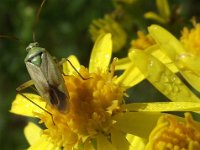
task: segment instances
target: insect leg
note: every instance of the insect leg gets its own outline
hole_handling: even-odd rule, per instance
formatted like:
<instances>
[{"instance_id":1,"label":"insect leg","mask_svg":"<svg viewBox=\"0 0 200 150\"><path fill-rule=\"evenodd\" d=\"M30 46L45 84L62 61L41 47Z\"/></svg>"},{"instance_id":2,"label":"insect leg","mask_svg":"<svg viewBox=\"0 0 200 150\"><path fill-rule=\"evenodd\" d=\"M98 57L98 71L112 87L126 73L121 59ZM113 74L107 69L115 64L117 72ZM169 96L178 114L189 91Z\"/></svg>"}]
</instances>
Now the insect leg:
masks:
<instances>
[{"instance_id":1,"label":"insect leg","mask_svg":"<svg viewBox=\"0 0 200 150\"><path fill-rule=\"evenodd\" d=\"M87 80L91 78L92 77L87 78L83 77L80 73L73 65L70 61L69 59L63 58L59 63L59 65L61 65L65 62L67 61L71 66L83 80ZM65 74L64 73L64 75L65 75Z\"/></svg>"},{"instance_id":2,"label":"insect leg","mask_svg":"<svg viewBox=\"0 0 200 150\"><path fill-rule=\"evenodd\" d=\"M33 81L31 80L28 81L24 83L18 87L16 89L17 93L24 97L25 98L30 102L35 105L42 110L51 116L53 124L55 125L55 122L54 122L52 113L51 113L36 103L29 98L25 95L22 93L22 89L23 90L27 88L32 86L33 85ZM35 91L37 92L36 89Z\"/></svg>"},{"instance_id":3,"label":"insect leg","mask_svg":"<svg viewBox=\"0 0 200 150\"><path fill-rule=\"evenodd\" d=\"M16 88L16 91L19 92L35 84L32 82L34 81L30 80L22 84Z\"/></svg>"}]
</instances>

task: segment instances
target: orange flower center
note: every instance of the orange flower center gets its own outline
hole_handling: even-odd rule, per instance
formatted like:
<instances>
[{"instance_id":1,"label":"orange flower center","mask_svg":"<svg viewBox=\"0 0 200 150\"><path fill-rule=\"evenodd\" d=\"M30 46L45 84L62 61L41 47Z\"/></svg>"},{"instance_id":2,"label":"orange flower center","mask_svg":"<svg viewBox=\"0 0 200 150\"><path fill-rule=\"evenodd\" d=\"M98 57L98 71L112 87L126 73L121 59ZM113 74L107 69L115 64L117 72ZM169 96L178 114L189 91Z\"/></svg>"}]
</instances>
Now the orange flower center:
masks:
<instances>
[{"instance_id":1,"label":"orange flower center","mask_svg":"<svg viewBox=\"0 0 200 150\"><path fill-rule=\"evenodd\" d=\"M182 35L180 39L181 42L187 51L192 53L194 55L200 56L200 41L199 43L200 39L200 26L199 22L198 24L196 23L192 23L194 24L194 28L191 29L191 30L186 27L185 26L182 32Z\"/></svg>"},{"instance_id":2,"label":"orange flower center","mask_svg":"<svg viewBox=\"0 0 200 150\"><path fill-rule=\"evenodd\" d=\"M123 101L123 95L124 89L118 85L113 81L117 78L113 77L114 71L102 73L103 72L95 73L89 73L87 69L82 66L79 72L82 76L88 79L83 79L79 76L72 76L74 75L64 76L64 79L70 96L69 103L69 111L67 114L63 114L56 110L52 108L46 108L53 114L53 122L49 115L45 114L39 114L39 116L42 121L46 126L48 128L43 131L55 145L64 147L66 149L70 149L84 143L88 141L91 142L99 132L104 134L109 135L111 127L113 123L112 116L119 112Z\"/></svg>"},{"instance_id":3,"label":"orange flower center","mask_svg":"<svg viewBox=\"0 0 200 150\"><path fill-rule=\"evenodd\" d=\"M159 119L157 126L153 131L150 136L150 139L148 145L149 147L146 149L163 150L195 150L200 149L200 124L194 121L189 113L185 113L185 121L177 121L176 117L170 116L164 116Z\"/></svg>"},{"instance_id":4,"label":"orange flower center","mask_svg":"<svg viewBox=\"0 0 200 150\"><path fill-rule=\"evenodd\" d=\"M155 44L155 42L151 36L149 35L145 35L142 31L138 31L137 33L138 37L138 39L132 40L131 43L131 47L134 48L140 49L143 50Z\"/></svg>"}]
</instances>

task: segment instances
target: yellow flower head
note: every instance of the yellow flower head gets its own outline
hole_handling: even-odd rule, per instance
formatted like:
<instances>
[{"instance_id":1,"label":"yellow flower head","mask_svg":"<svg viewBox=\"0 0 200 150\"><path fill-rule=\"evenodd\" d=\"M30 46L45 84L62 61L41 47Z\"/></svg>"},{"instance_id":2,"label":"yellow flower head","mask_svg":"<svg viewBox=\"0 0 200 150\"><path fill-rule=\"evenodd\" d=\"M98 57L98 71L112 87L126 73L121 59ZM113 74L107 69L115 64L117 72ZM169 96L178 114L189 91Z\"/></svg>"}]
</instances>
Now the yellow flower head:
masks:
<instances>
[{"instance_id":1,"label":"yellow flower head","mask_svg":"<svg viewBox=\"0 0 200 150\"><path fill-rule=\"evenodd\" d=\"M113 46L113 52L115 52L121 50L126 43L127 37L126 33L120 24L115 21L111 16L107 15L102 19L94 20L90 26L90 30L89 28L90 33L92 36L92 40L95 42L99 35L107 33L111 33L112 34Z\"/></svg>"},{"instance_id":2,"label":"yellow flower head","mask_svg":"<svg viewBox=\"0 0 200 150\"><path fill-rule=\"evenodd\" d=\"M134 40L131 41L131 47L134 48L143 50L155 44L155 42L151 36L149 35L145 35L142 31L138 31L137 33L138 37L138 39Z\"/></svg>"},{"instance_id":3,"label":"yellow flower head","mask_svg":"<svg viewBox=\"0 0 200 150\"><path fill-rule=\"evenodd\" d=\"M61 145L65 148L69 147L69 146L73 147L78 144L83 143L92 139L100 132L104 133L105 135L109 135L113 122L111 118L115 114L120 111L120 108L122 104L123 97L123 93L124 89L115 83L113 76L114 70L110 71L102 72L100 71L92 73L89 73L88 69L81 67L79 71L81 75L90 79L82 80L78 75L74 76L74 75L65 76L64 78L69 92L70 98L70 109L68 114L62 114L56 110L50 110L53 115L53 119L55 124L56 125L52 124L51 118L44 113L39 115L41 119L45 124L47 128L44 133L51 137L52 142L56 145L59 143L58 146Z\"/></svg>"},{"instance_id":4,"label":"yellow flower head","mask_svg":"<svg viewBox=\"0 0 200 150\"><path fill-rule=\"evenodd\" d=\"M40 123L44 123L45 127L43 130L32 123L29 123L24 130L26 138L30 144L30 149L39 150L37 149L58 150L61 148L66 150L77 149L95 150L93 149L102 150L106 149L113 150L119 150L123 149L127 150L132 149L142 150L145 146L145 139L147 139L157 120L161 115L161 111L167 111L200 110L200 105L197 101L193 102L160 103L137 103L125 104L123 98L124 94L128 88L133 86L144 79L144 78L136 67L133 66L136 64L131 62L120 77L114 76L116 59L110 64L112 49L112 45L111 34L106 34L99 37L95 43L91 56L89 65L89 69L81 66L75 56L70 56L69 59L81 75L81 76L67 63L63 64L64 71L68 75L63 77L69 93L69 109L68 113L62 113L55 108L49 105L37 95L31 94L24 94L38 105L33 104L19 94L17 96L12 105L11 112L23 115L40 118ZM39 107L46 109L49 113L46 112ZM129 59L132 59L131 54ZM140 111L147 111L145 112L138 112ZM85 79L81 78L82 75ZM49 115L50 112L53 116ZM136 58L142 58L141 56Z\"/></svg>"},{"instance_id":5,"label":"yellow flower head","mask_svg":"<svg viewBox=\"0 0 200 150\"><path fill-rule=\"evenodd\" d=\"M195 22L194 23L194 28L190 29L189 29L186 27L183 28L182 35L180 38L180 41L183 45L185 49L195 55L200 56L200 41L199 43L200 39L200 24Z\"/></svg>"},{"instance_id":6,"label":"yellow flower head","mask_svg":"<svg viewBox=\"0 0 200 150\"><path fill-rule=\"evenodd\" d=\"M122 134L120 130L114 127L118 119L113 119L113 117L122 112L122 107L124 104L123 99L124 93L126 89L119 83L116 76L114 76L116 58L110 65L110 63L112 48L111 34L106 34L99 37L96 42L93 49L90 60L89 69L81 66L75 56L69 57L70 61L74 64L76 68L85 79L81 78L68 63L64 63L64 72L68 72L68 75L63 77L70 96L69 103L69 109L68 113L62 113L55 108L48 105L38 95L30 94L25 95L41 107L47 110L52 116L40 108L28 101L20 95L18 95L12 105L11 112L28 116L37 117L41 120L40 123L44 123L46 128L42 130L33 124L29 123L25 130L25 134L31 146L30 148L35 149L43 147L43 149L56 149L63 148L68 150L71 149L80 149L81 147L87 149L92 149L96 148L100 150L104 148L114 149L114 147L124 147L124 145L118 146L121 137L125 141L125 146L129 147L130 143L126 139L126 134Z\"/></svg>"},{"instance_id":7,"label":"yellow flower head","mask_svg":"<svg viewBox=\"0 0 200 150\"><path fill-rule=\"evenodd\" d=\"M183 121L178 121L174 116L170 115L166 115L161 117L158 122L157 125L150 135L149 142L146 149L148 150L152 150L175 149L195 150L200 149L200 124L194 121L191 116L190 113L185 113L185 120Z\"/></svg>"}]
</instances>

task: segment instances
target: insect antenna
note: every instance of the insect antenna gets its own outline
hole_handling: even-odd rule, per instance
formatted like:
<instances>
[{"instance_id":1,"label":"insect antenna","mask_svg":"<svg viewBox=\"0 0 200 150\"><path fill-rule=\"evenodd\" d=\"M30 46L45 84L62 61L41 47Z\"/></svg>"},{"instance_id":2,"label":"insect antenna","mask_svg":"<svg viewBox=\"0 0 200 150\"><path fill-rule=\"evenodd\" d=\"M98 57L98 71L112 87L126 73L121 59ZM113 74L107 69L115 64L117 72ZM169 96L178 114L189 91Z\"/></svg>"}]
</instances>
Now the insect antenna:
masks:
<instances>
[{"instance_id":1,"label":"insect antenna","mask_svg":"<svg viewBox=\"0 0 200 150\"><path fill-rule=\"evenodd\" d=\"M15 36L9 35L0 35L0 38L3 39L7 39L16 41L24 45L26 45L26 43Z\"/></svg>"},{"instance_id":2,"label":"insect antenna","mask_svg":"<svg viewBox=\"0 0 200 150\"><path fill-rule=\"evenodd\" d=\"M46 0L43 0L42 3L41 3L39 8L38 8L37 12L34 23L33 28L33 41L36 42L36 38L35 31L37 25L39 21L39 19L41 12L42 9L44 4L45 4Z\"/></svg>"}]
</instances>

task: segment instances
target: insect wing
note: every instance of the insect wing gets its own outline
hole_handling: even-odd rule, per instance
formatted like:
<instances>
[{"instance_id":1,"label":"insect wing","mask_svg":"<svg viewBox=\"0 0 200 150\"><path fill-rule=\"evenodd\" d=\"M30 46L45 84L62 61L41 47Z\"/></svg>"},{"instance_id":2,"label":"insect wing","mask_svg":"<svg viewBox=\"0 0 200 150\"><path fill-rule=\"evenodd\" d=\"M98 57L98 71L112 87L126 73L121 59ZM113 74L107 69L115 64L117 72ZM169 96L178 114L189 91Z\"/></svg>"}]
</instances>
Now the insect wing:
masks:
<instances>
[{"instance_id":1,"label":"insect wing","mask_svg":"<svg viewBox=\"0 0 200 150\"><path fill-rule=\"evenodd\" d=\"M65 85L65 82L62 76L61 72L58 67L57 65L51 56L47 51L45 51L42 56L42 60L41 69L42 70L45 77L48 82L49 86L50 102L52 105L56 105L57 108L61 111L66 111L69 104L68 102L69 98L69 95L67 89Z\"/></svg>"},{"instance_id":2,"label":"insect wing","mask_svg":"<svg viewBox=\"0 0 200 150\"><path fill-rule=\"evenodd\" d=\"M29 62L27 62L25 63L30 76L32 80L33 81L36 88L39 93L43 99L47 100L48 102L49 96L49 86L47 81L43 73L39 67Z\"/></svg>"}]
</instances>

